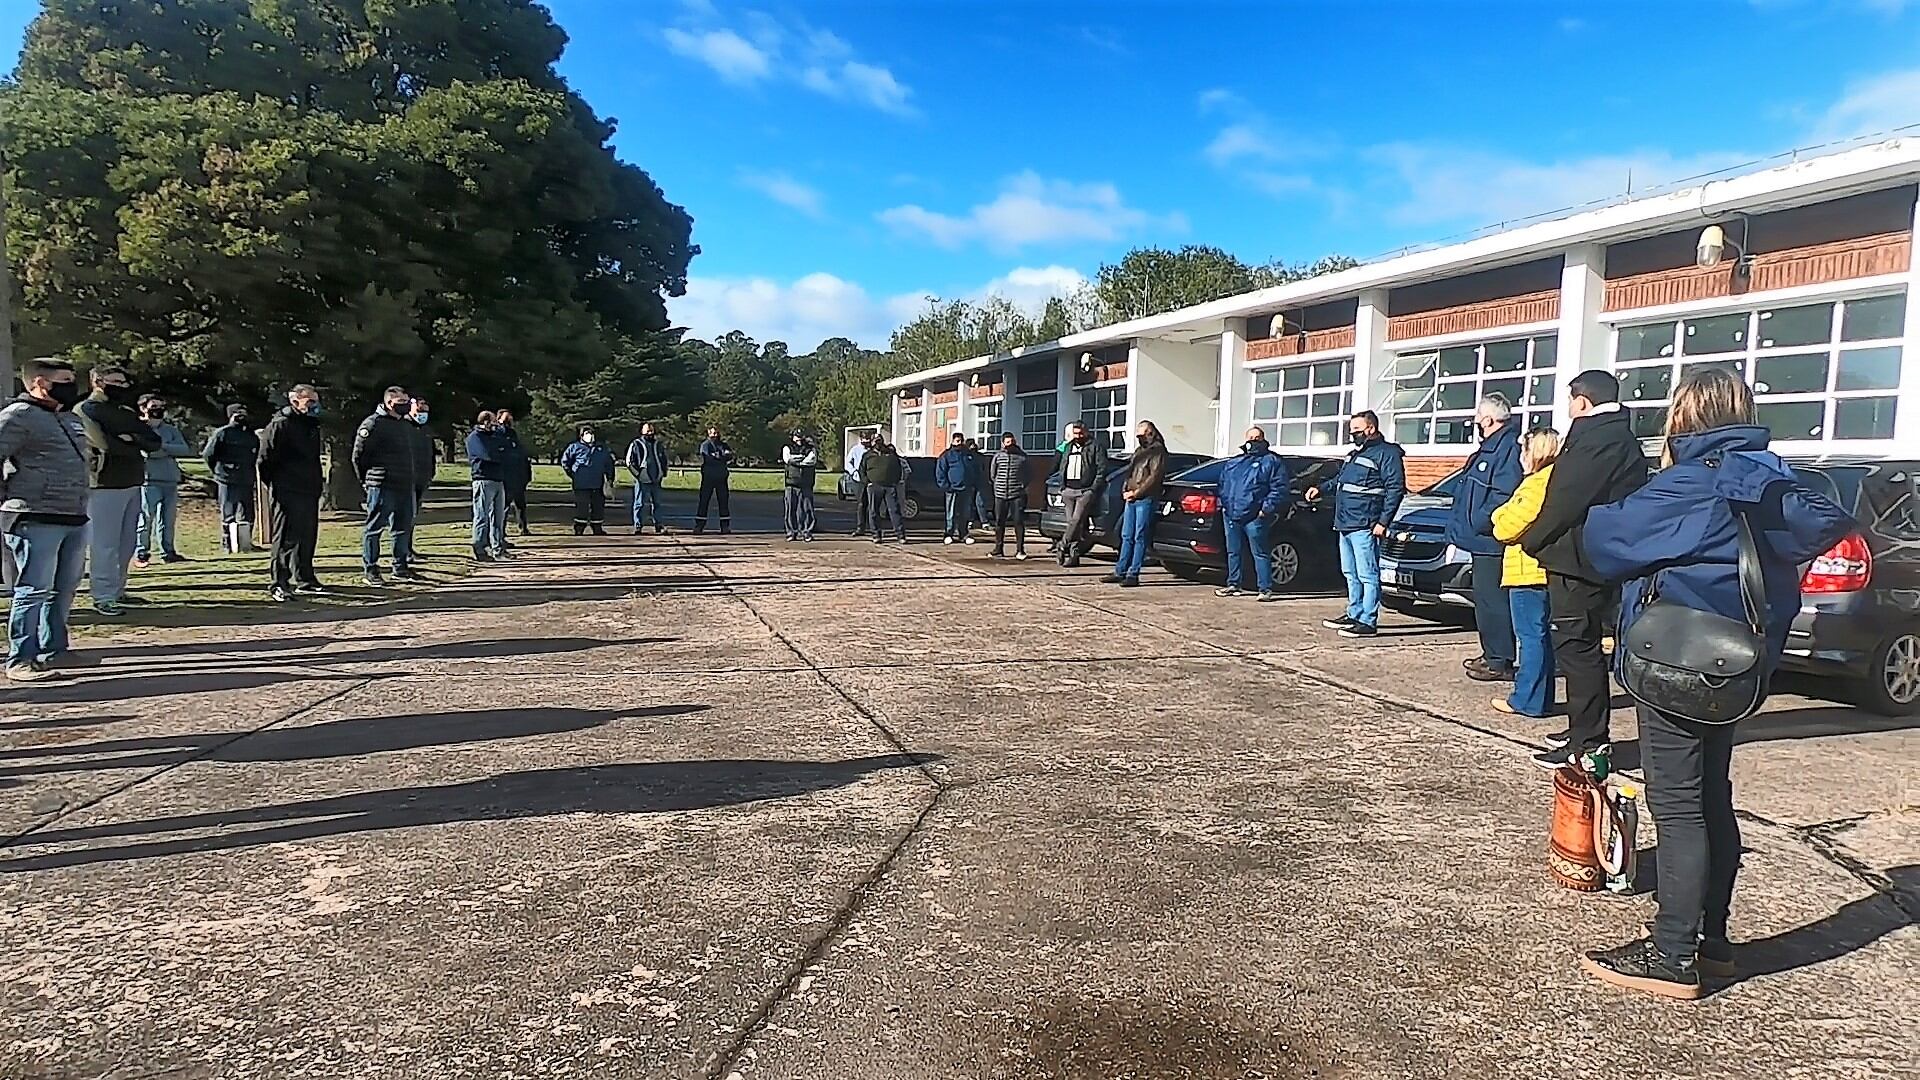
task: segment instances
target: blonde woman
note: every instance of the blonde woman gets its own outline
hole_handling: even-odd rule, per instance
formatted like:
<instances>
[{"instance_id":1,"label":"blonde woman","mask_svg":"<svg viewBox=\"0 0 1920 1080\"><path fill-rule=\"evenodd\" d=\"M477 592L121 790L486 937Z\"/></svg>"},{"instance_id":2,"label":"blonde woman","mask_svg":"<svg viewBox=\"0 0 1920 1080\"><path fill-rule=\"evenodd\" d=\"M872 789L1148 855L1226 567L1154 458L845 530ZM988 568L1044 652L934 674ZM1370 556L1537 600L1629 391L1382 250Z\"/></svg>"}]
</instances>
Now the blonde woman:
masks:
<instances>
[{"instance_id":1,"label":"blonde woman","mask_svg":"<svg viewBox=\"0 0 1920 1080\"><path fill-rule=\"evenodd\" d=\"M1555 668L1545 570L1518 543L1540 512L1560 445L1559 433L1547 427L1530 432L1521 439L1520 461L1525 474L1511 498L1491 513L1494 538L1504 545L1501 580L1509 607L1519 654L1511 695L1493 698L1492 707L1503 713L1542 718L1552 714L1555 694Z\"/></svg>"},{"instance_id":2,"label":"blonde woman","mask_svg":"<svg viewBox=\"0 0 1920 1080\"><path fill-rule=\"evenodd\" d=\"M1675 390L1669 412L1662 469L1647 485L1621 501L1592 509L1581 535L1582 550L1596 571L1623 585L1619 636L1623 639L1640 615L1656 572L1661 600L1735 619L1745 619L1739 575L1739 515L1745 517L1755 540L1765 585L1763 611L1768 672L1776 665L1800 602L1798 565L1813 559L1856 527L1850 516L1826 497L1800 483L1787 465L1768 449L1769 432L1756 424L1752 391L1736 376L1717 370L1688 375ZM1658 912L1650 937L1584 955L1581 966L1605 982L1664 996L1693 1000L1702 994L1702 973L1726 977L1734 974L1728 923L1741 846L1729 775L1735 726L1701 724L1642 706L1637 712L1649 803L1659 844Z\"/></svg>"}]
</instances>

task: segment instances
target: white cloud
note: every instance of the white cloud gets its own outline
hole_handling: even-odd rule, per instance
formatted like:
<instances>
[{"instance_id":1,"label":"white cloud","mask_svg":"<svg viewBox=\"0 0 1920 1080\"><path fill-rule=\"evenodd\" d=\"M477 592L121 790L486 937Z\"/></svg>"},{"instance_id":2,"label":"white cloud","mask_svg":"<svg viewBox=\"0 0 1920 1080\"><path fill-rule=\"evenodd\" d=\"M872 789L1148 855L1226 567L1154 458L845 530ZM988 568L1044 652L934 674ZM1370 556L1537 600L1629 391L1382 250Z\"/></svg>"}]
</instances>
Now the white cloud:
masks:
<instances>
[{"instance_id":1,"label":"white cloud","mask_svg":"<svg viewBox=\"0 0 1920 1080\"><path fill-rule=\"evenodd\" d=\"M1203 152L1207 159L1217 167L1225 167L1240 159L1273 160L1282 156L1274 140L1256 124L1243 122L1229 125L1221 130Z\"/></svg>"},{"instance_id":2,"label":"white cloud","mask_svg":"<svg viewBox=\"0 0 1920 1080\"><path fill-rule=\"evenodd\" d=\"M999 295L1025 310L1038 313L1051 298L1068 295L1089 284L1086 276L1072 268L1056 264L1038 268L1020 267L987 283L978 295Z\"/></svg>"},{"instance_id":3,"label":"white cloud","mask_svg":"<svg viewBox=\"0 0 1920 1080\"><path fill-rule=\"evenodd\" d=\"M1184 229L1186 220L1178 214L1160 218L1127 204L1114 184L1045 179L1029 170L1006 180L998 197L959 215L940 213L911 203L880 212L878 219L904 235L922 237L944 247L957 247L977 241L999 250L1011 250L1038 244L1086 242L1110 243L1152 227Z\"/></svg>"},{"instance_id":4,"label":"white cloud","mask_svg":"<svg viewBox=\"0 0 1920 1080\"><path fill-rule=\"evenodd\" d=\"M818 190L783 173L747 173L742 175L741 182L744 186L760 192L773 200L814 218L824 217L824 197Z\"/></svg>"},{"instance_id":5,"label":"white cloud","mask_svg":"<svg viewBox=\"0 0 1920 1080\"><path fill-rule=\"evenodd\" d=\"M772 60L769 54L731 30L723 29L696 32L670 27L663 34L671 51L704 63L724 80L740 84L751 83L767 77L771 73Z\"/></svg>"},{"instance_id":6,"label":"white cloud","mask_svg":"<svg viewBox=\"0 0 1920 1080\"><path fill-rule=\"evenodd\" d=\"M1563 17L1558 20L1556 25L1561 32L1567 34L1577 34L1587 29L1590 25L1586 19L1578 17Z\"/></svg>"},{"instance_id":7,"label":"white cloud","mask_svg":"<svg viewBox=\"0 0 1920 1080\"><path fill-rule=\"evenodd\" d=\"M1751 160L1748 154L1712 152L1677 156L1661 151L1642 151L1538 162L1504 154L1435 144L1394 143L1364 151L1364 159L1389 170L1390 184L1401 191L1387 211L1395 220L1409 224L1467 223L1485 225L1555 211L1626 194L1630 181L1634 191L1725 169Z\"/></svg>"},{"instance_id":8,"label":"white cloud","mask_svg":"<svg viewBox=\"0 0 1920 1080\"><path fill-rule=\"evenodd\" d=\"M886 66L857 58L852 45L832 32L793 18L785 21L762 11L747 11L741 17L738 29L723 24L723 16L709 0L685 3L679 24L661 31L670 50L704 64L729 83L748 85L763 81L789 82L833 99L867 106L898 116L918 115L911 102L912 90Z\"/></svg>"},{"instance_id":9,"label":"white cloud","mask_svg":"<svg viewBox=\"0 0 1920 1080\"><path fill-rule=\"evenodd\" d=\"M1245 104L1244 99L1236 92L1226 88L1216 87L1204 91L1197 97L1197 103L1201 112L1208 112L1216 109L1241 107Z\"/></svg>"},{"instance_id":10,"label":"white cloud","mask_svg":"<svg viewBox=\"0 0 1920 1080\"><path fill-rule=\"evenodd\" d=\"M1920 123L1920 67L1886 73L1851 83L1841 98L1826 109L1815 126L1814 136L1822 141L1879 132Z\"/></svg>"}]
</instances>

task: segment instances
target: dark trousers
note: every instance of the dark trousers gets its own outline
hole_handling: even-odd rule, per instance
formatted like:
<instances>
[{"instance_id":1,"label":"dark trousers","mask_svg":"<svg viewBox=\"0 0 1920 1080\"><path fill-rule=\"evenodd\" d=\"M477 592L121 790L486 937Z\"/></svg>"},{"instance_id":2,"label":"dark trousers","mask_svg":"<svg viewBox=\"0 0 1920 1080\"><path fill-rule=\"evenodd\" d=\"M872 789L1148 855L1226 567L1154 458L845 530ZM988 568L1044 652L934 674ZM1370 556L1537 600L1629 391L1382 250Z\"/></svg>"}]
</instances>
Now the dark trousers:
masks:
<instances>
[{"instance_id":1,"label":"dark trousers","mask_svg":"<svg viewBox=\"0 0 1920 1080\"><path fill-rule=\"evenodd\" d=\"M882 523L884 518L891 527L898 540L905 541L904 512L899 485L870 484L866 486L868 515L871 521L873 533L876 540L885 536L885 527Z\"/></svg>"},{"instance_id":2,"label":"dark trousers","mask_svg":"<svg viewBox=\"0 0 1920 1080\"><path fill-rule=\"evenodd\" d=\"M285 589L301 584L317 584L314 560L319 524L319 494L283 493L269 489L269 514L273 536L271 548L270 577L272 586Z\"/></svg>"},{"instance_id":3,"label":"dark trousers","mask_svg":"<svg viewBox=\"0 0 1920 1080\"><path fill-rule=\"evenodd\" d=\"M1516 638L1510 607L1510 599L1502 587L1503 559L1501 555L1476 554L1472 555L1472 580L1475 617L1482 656L1488 666L1497 670L1513 671L1517 660Z\"/></svg>"},{"instance_id":4,"label":"dark trousers","mask_svg":"<svg viewBox=\"0 0 1920 1080\"><path fill-rule=\"evenodd\" d=\"M1010 498L996 497L994 521L995 527L995 554L1004 554L1005 535L1009 524L1014 526L1017 554L1023 554L1026 528L1026 501L1024 496Z\"/></svg>"},{"instance_id":5,"label":"dark trousers","mask_svg":"<svg viewBox=\"0 0 1920 1080\"><path fill-rule=\"evenodd\" d=\"M1655 824L1658 846L1658 912L1653 925L1654 941L1667 955L1684 958L1695 956L1697 935L1726 939L1731 899L1739 867L1741 835L1734 809L1730 767L1735 728L1731 725L1702 725L1643 707L1638 712L1648 805Z\"/></svg>"},{"instance_id":6,"label":"dark trousers","mask_svg":"<svg viewBox=\"0 0 1920 1080\"><path fill-rule=\"evenodd\" d=\"M595 487L588 489L573 489L574 515L573 524L576 535L583 535L589 527L596 533L604 533L606 496L603 488Z\"/></svg>"},{"instance_id":7,"label":"dark trousers","mask_svg":"<svg viewBox=\"0 0 1920 1080\"><path fill-rule=\"evenodd\" d=\"M856 526L853 535L858 536L877 531L873 525L870 502L868 496L868 485L863 482L855 482L854 487L854 494L856 505Z\"/></svg>"},{"instance_id":8,"label":"dark trousers","mask_svg":"<svg viewBox=\"0 0 1920 1080\"><path fill-rule=\"evenodd\" d=\"M243 483L217 483L217 499L223 525L230 525L236 522L253 522L255 510L255 486L253 481L249 480Z\"/></svg>"},{"instance_id":9,"label":"dark trousers","mask_svg":"<svg viewBox=\"0 0 1920 1080\"><path fill-rule=\"evenodd\" d=\"M1060 542L1063 554L1071 557L1091 550L1092 544L1087 534L1096 504L1094 492L1090 489L1062 486L1060 493L1063 505L1067 515L1066 525Z\"/></svg>"},{"instance_id":10,"label":"dark trousers","mask_svg":"<svg viewBox=\"0 0 1920 1080\"><path fill-rule=\"evenodd\" d=\"M1549 572L1548 596L1551 619L1551 634L1557 667L1566 681L1566 700L1571 736L1570 748L1577 754L1610 742L1609 729L1611 688L1601 641L1607 631L1606 618L1614 603L1614 589Z\"/></svg>"},{"instance_id":11,"label":"dark trousers","mask_svg":"<svg viewBox=\"0 0 1920 1080\"><path fill-rule=\"evenodd\" d=\"M724 531L730 530L730 494L727 477L703 476L699 491L695 526L696 530L704 530L711 504L717 499L718 516L720 528Z\"/></svg>"},{"instance_id":12,"label":"dark trousers","mask_svg":"<svg viewBox=\"0 0 1920 1080\"><path fill-rule=\"evenodd\" d=\"M507 488L508 516L510 520L517 520L518 526L523 535L529 531L528 505L528 487L526 483L510 482Z\"/></svg>"}]
</instances>

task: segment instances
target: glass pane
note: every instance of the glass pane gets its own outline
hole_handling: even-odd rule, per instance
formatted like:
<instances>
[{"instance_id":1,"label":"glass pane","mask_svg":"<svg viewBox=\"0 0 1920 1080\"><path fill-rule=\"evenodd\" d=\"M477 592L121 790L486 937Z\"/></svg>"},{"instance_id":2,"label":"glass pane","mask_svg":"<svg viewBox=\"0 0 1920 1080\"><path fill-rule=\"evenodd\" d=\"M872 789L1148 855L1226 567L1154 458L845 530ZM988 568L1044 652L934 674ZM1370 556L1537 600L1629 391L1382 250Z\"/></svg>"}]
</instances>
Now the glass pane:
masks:
<instances>
[{"instance_id":1,"label":"glass pane","mask_svg":"<svg viewBox=\"0 0 1920 1080\"><path fill-rule=\"evenodd\" d=\"M1279 397L1257 397L1254 401L1254 410L1253 415L1255 420L1270 420L1277 419L1279 414Z\"/></svg>"},{"instance_id":2,"label":"glass pane","mask_svg":"<svg viewBox=\"0 0 1920 1080\"><path fill-rule=\"evenodd\" d=\"M1656 367L1636 368L1617 372L1620 380L1622 400L1628 402L1646 400L1662 400L1668 397L1671 387L1673 370L1671 366L1664 365Z\"/></svg>"},{"instance_id":3,"label":"glass pane","mask_svg":"<svg viewBox=\"0 0 1920 1080\"><path fill-rule=\"evenodd\" d=\"M1754 363L1754 376L1752 388L1756 395L1770 395L1823 392L1827 389L1828 353L1808 353L1785 356L1757 358Z\"/></svg>"},{"instance_id":4,"label":"glass pane","mask_svg":"<svg viewBox=\"0 0 1920 1080\"><path fill-rule=\"evenodd\" d=\"M1122 385L1111 388L1112 400L1112 405L1119 406L1127 404L1128 398L1128 390L1126 386Z\"/></svg>"},{"instance_id":5,"label":"glass pane","mask_svg":"<svg viewBox=\"0 0 1920 1080\"><path fill-rule=\"evenodd\" d=\"M1343 384L1344 361L1330 361L1312 365L1312 385L1316 388L1337 387Z\"/></svg>"},{"instance_id":6,"label":"glass pane","mask_svg":"<svg viewBox=\"0 0 1920 1080\"><path fill-rule=\"evenodd\" d=\"M1288 418L1300 418L1307 416L1308 395L1290 395L1282 398L1282 416Z\"/></svg>"},{"instance_id":7,"label":"glass pane","mask_svg":"<svg viewBox=\"0 0 1920 1080\"><path fill-rule=\"evenodd\" d=\"M1464 346L1440 350L1438 365L1440 376L1456 376L1474 374L1479 370L1479 350L1477 346Z\"/></svg>"},{"instance_id":8,"label":"glass pane","mask_svg":"<svg viewBox=\"0 0 1920 1080\"><path fill-rule=\"evenodd\" d=\"M1557 360L1557 336L1544 336L1533 339L1533 353L1532 366L1537 369L1555 367Z\"/></svg>"},{"instance_id":9,"label":"glass pane","mask_svg":"<svg viewBox=\"0 0 1920 1080\"><path fill-rule=\"evenodd\" d=\"M1898 387L1903 350L1898 346L1885 347L1845 351L1840 354L1835 384L1835 390L1857 390L1894 389Z\"/></svg>"},{"instance_id":10,"label":"glass pane","mask_svg":"<svg viewBox=\"0 0 1920 1080\"><path fill-rule=\"evenodd\" d=\"M1409 419L1407 420L1396 420L1394 426L1394 442L1404 445L1422 445L1428 442L1432 423L1425 419Z\"/></svg>"},{"instance_id":11,"label":"glass pane","mask_svg":"<svg viewBox=\"0 0 1920 1080\"><path fill-rule=\"evenodd\" d=\"M1342 415L1351 416L1354 411L1352 403L1353 399L1353 392L1349 390L1342 393L1342 404L1341 409Z\"/></svg>"},{"instance_id":12,"label":"glass pane","mask_svg":"<svg viewBox=\"0 0 1920 1080\"><path fill-rule=\"evenodd\" d=\"M1471 418L1467 417L1435 419L1433 443L1438 444L1466 444L1472 441L1474 426Z\"/></svg>"},{"instance_id":13,"label":"glass pane","mask_svg":"<svg viewBox=\"0 0 1920 1080\"><path fill-rule=\"evenodd\" d=\"M1277 392L1280 388L1280 373L1276 371L1262 371L1255 374L1254 393L1259 394L1267 394Z\"/></svg>"},{"instance_id":14,"label":"glass pane","mask_svg":"<svg viewBox=\"0 0 1920 1080\"><path fill-rule=\"evenodd\" d=\"M1522 404L1525 382L1522 378L1488 380L1481 385L1481 396L1498 393L1512 406Z\"/></svg>"},{"instance_id":15,"label":"glass pane","mask_svg":"<svg viewBox=\"0 0 1920 1080\"><path fill-rule=\"evenodd\" d=\"M1627 362L1674 355L1676 323L1665 323L1619 328L1615 358L1617 362Z\"/></svg>"},{"instance_id":16,"label":"glass pane","mask_svg":"<svg viewBox=\"0 0 1920 1080\"><path fill-rule=\"evenodd\" d=\"M1745 378L1745 362L1740 360L1725 360L1721 361L1706 361L1684 364L1681 369L1681 379L1698 371L1716 370L1723 370L1743 379Z\"/></svg>"},{"instance_id":17,"label":"glass pane","mask_svg":"<svg viewBox=\"0 0 1920 1080\"><path fill-rule=\"evenodd\" d=\"M1859 399L1842 399L1836 403L1834 430L1833 437L1839 439L1890 439L1894 436L1895 398L1863 398Z\"/></svg>"},{"instance_id":18,"label":"glass pane","mask_svg":"<svg viewBox=\"0 0 1920 1080\"><path fill-rule=\"evenodd\" d=\"M1341 415L1341 395L1337 392L1317 393L1312 396L1312 415L1318 417Z\"/></svg>"},{"instance_id":19,"label":"glass pane","mask_svg":"<svg viewBox=\"0 0 1920 1080\"><path fill-rule=\"evenodd\" d=\"M1744 350L1746 346L1749 313L1741 313L1686 321L1683 337L1683 354L1698 355Z\"/></svg>"},{"instance_id":20,"label":"glass pane","mask_svg":"<svg viewBox=\"0 0 1920 1080\"><path fill-rule=\"evenodd\" d=\"M1526 405L1553 405L1553 375L1544 375L1531 378Z\"/></svg>"},{"instance_id":21,"label":"glass pane","mask_svg":"<svg viewBox=\"0 0 1920 1080\"><path fill-rule=\"evenodd\" d=\"M1644 438L1656 437L1663 434L1667 411L1665 407L1646 407L1629 410L1634 433L1637 437Z\"/></svg>"},{"instance_id":22,"label":"glass pane","mask_svg":"<svg viewBox=\"0 0 1920 1080\"><path fill-rule=\"evenodd\" d=\"M1288 423L1279 425L1279 441L1281 445L1302 446L1306 445L1308 434L1307 425L1303 423Z\"/></svg>"},{"instance_id":23,"label":"glass pane","mask_svg":"<svg viewBox=\"0 0 1920 1080\"><path fill-rule=\"evenodd\" d=\"M1316 422L1311 425L1308 445L1324 447L1338 445L1341 439L1345 425L1340 422Z\"/></svg>"},{"instance_id":24,"label":"glass pane","mask_svg":"<svg viewBox=\"0 0 1920 1080\"><path fill-rule=\"evenodd\" d=\"M1476 383L1469 381L1441 384L1437 400L1437 408L1445 410L1472 409L1477 402Z\"/></svg>"},{"instance_id":25,"label":"glass pane","mask_svg":"<svg viewBox=\"0 0 1920 1080\"><path fill-rule=\"evenodd\" d=\"M1553 414L1549 411L1536 411L1527 415L1526 430L1538 430L1552 427L1554 423Z\"/></svg>"},{"instance_id":26,"label":"glass pane","mask_svg":"<svg viewBox=\"0 0 1920 1080\"><path fill-rule=\"evenodd\" d=\"M1757 422L1769 429L1776 440L1805 440L1821 438L1825 424L1826 401L1806 401L1802 402L1781 402L1760 404L1756 410Z\"/></svg>"},{"instance_id":27,"label":"glass pane","mask_svg":"<svg viewBox=\"0 0 1920 1080\"><path fill-rule=\"evenodd\" d=\"M1438 353L1430 352L1398 354L1383 377L1390 380L1414 378L1428 373L1432 369Z\"/></svg>"},{"instance_id":28,"label":"glass pane","mask_svg":"<svg viewBox=\"0 0 1920 1080\"><path fill-rule=\"evenodd\" d=\"M1295 390L1306 389L1308 385L1309 372L1306 367L1291 367L1282 370L1283 388L1287 390Z\"/></svg>"},{"instance_id":29,"label":"glass pane","mask_svg":"<svg viewBox=\"0 0 1920 1080\"><path fill-rule=\"evenodd\" d=\"M1424 412L1431 408L1433 392L1431 388L1412 387L1396 390L1391 397L1387 408L1394 412Z\"/></svg>"},{"instance_id":30,"label":"glass pane","mask_svg":"<svg viewBox=\"0 0 1920 1080\"><path fill-rule=\"evenodd\" d=\"M1763 348L1800 346L1826 343L1832 340L1833 305L1829 303L1760 311L1757 333L1758 345Z\"/></svg>"},{"instance_id":31,"label":"glass pane","mask_svg":"<svg viewBox=\"0 0 1920 1080\"><path fill-rule=\"evenodd\" d=\"M1485 346L1485 370L1489 372L1504 372L1521 370L1526 366L1528 340L1517 340L1493 342Z\"/></svg>"},{"instance_id":32,"label":"glass pane","mask_svg":"<svg viewBox=\"0 0 1920 1080\"><path fill-rule=\"evenodd\" d=\"M1904 332L1906 296L1898 295L1857 300L1847 302L1843 310L1842 341L1857 341L1901 338Z\"/></svg>"}]
</instances>

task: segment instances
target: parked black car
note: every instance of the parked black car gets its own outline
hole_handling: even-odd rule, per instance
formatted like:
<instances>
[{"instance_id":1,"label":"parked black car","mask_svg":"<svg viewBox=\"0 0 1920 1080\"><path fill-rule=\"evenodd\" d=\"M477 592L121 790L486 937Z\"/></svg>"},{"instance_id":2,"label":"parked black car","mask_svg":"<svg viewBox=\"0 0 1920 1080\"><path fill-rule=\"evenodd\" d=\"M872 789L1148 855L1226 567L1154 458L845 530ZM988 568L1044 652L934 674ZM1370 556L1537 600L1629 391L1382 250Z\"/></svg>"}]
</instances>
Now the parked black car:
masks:
<instances>
[{"instance_id":1,"label":"parked black car","mask_svg":"<svg viewBox=\"0 0 1920 1080\"><path fill-rule=\"evenodd\" d=\"M1123 504L1124 476L1131 463L1123 458L1110 460L1109 469L1095 485L1097 506L1090 524L1090 537L1094 545L1118 548L1118 524ZM1066 514L1061 496L1061 478L1057 470L1046 479L1046 496L1040 514L1039 531L1050 540L1057 542L1065 533ZM1167 472L1171 476L1204 464L1210 460L1207 455L1168 453Z\"/></svg>"},{"instance_id":2,"label":"parked black car","mask_svg":"<svg viewBox=\"0 0 1920 1080\"><path fill-rule=\"evenodd\" d=\"M1217 487L1226 459L1218 459L1174 476L1165 487L1153 533L1152 554L1168 572L1190 580L1225 576L1225 534L1220 515ZM1296 589L1329 582L1339 577L1339 557L1329 501L1306 502L1304 490L1324 483L1340 470L1342 459L1281 454L1289 470L1293 499L1269 534L1275 589Z\"/></svg>"},{"instance_id":3,"label":"parked black car","mask_svg":"<svg viewBox=\"0 0 1920 1080\"><path fill-rule=\"evenodd\" d=\"M1783 668L1846 679L1857 703L1868 711L1891 716L1920 715L1920 461L1836 458L1792 462L1802 481L1822 491L1854 515L1859 529L1811 563L1803 572L1801 610L1791 629Z\"/></svg>"},{"instance_id":4,"label":"parked black car","mask_svg":"<svg viewBox=\"0 0 1920 1080\"><path fill-rule=\"evenodd\" d=\"M906 490L903 499L903 512L906 520L913 521L928 512L944 516L944 494L935 486L934 473L936 461L933 457L903 456L901 460L908 472ZM839 501L851 501L855 498L856 486L852 477L843 472L838 478L837 489Z\"/></svg>"}]
</instances>

